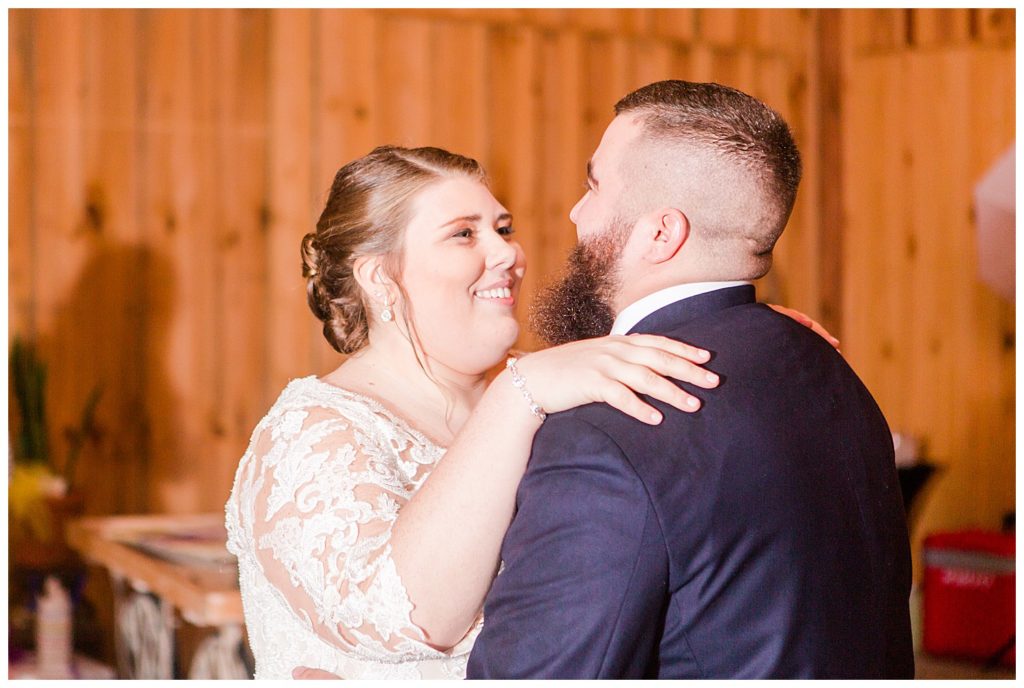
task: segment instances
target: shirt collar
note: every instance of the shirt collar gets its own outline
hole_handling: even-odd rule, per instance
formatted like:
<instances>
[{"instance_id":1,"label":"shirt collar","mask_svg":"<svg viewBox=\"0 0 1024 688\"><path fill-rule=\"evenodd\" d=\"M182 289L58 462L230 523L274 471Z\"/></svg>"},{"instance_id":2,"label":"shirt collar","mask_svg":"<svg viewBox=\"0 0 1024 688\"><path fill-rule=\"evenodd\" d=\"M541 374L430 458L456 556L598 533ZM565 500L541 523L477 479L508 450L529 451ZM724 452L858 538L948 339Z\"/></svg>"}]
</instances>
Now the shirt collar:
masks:
<instances>
[{"instance_id":1,"label":"shirt collar","mask_svg":"<svg viewBox=\"0 0 1024 688\"><path fill-rule=\"evenodd\" d=\"M701 294L716 290L751 284L746 281L718 281L716 282L704 282L675 285L658 291L643 297L629 305L620 312L615 320L610 335L623 335L627 333L644 318L658 310L672 303Z\"/></svg>"}]
</instances>

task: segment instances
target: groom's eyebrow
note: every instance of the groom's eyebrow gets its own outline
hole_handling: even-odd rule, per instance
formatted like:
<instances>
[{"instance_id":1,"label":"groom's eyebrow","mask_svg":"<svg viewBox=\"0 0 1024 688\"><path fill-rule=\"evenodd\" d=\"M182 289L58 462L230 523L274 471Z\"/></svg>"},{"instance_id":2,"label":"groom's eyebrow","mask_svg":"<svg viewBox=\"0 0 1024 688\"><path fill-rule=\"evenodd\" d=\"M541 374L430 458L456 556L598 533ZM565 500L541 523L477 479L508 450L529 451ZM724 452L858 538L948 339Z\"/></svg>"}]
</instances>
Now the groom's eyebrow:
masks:
<instances>
[{"instance_id":1,"label":"groom's eyebrow","mask_svg":"<svg viewBox=\"0 0 1024 688\"><path fill-rule=\"evenodd\" d=\"M588 160L587 165L587 179L591 186L595 189L598 187L598 182L595 177L593 171L593 165L592 160Z\"/></svg>"}]
</instances>

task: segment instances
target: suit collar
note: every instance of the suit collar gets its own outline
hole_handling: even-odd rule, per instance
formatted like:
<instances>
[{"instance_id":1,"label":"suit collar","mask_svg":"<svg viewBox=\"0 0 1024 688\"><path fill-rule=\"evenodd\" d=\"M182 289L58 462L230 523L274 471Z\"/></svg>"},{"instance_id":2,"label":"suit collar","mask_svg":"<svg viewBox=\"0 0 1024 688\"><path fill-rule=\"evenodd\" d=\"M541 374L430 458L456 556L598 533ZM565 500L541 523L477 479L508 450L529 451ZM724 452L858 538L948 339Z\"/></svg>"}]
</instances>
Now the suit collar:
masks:
<instances>
[{"instance_id":1,"label":"suit collar","mask_svg":"<svg viewBox=\"0 0 1024 688\"><path fill-rule=\"evenodd\" d=\"M713 312L744 304L757 302L754 285L742 285L707 292L671 303L648 315L635 325L629 332L648 334L664 332L681 323Z\"/></svg>"},{"instance_id":2,"label":"suit collar","mask_svg":"<svg viewBox=\"0 0 1024 688\"><path fill-rule=\"evenodd\" d=\"M625 334L643 319L661 308L677 301L704 293L724 288L751 284L746 281L707 281L683 283L667 287L646 295L627 306L616 315L610 334Z\"/></svg>"}]
</instances>

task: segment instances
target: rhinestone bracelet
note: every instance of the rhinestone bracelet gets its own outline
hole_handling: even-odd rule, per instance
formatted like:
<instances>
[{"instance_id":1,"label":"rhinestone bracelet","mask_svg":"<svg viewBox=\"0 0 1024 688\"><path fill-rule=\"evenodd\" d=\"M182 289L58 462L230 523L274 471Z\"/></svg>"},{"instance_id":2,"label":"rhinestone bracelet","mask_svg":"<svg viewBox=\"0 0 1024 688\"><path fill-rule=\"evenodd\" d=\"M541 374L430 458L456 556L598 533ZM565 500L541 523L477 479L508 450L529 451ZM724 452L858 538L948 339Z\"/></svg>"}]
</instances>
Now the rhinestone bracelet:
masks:
<instances>
[{"instance_id":1,"label":"rhinestone bracelet","mask_svg":"<svg viewBox=\"0 0 1024 688\"><path fill-rule=\"evenodd\" d=\"M516 367L517 358L511 355L506 362L506 366L510 373L513 386L519 389L530 407L530 411L543 422L547 416L545 412L533 399L526 387L526 380L521 375Z\"/></svg>"}]
</instances>

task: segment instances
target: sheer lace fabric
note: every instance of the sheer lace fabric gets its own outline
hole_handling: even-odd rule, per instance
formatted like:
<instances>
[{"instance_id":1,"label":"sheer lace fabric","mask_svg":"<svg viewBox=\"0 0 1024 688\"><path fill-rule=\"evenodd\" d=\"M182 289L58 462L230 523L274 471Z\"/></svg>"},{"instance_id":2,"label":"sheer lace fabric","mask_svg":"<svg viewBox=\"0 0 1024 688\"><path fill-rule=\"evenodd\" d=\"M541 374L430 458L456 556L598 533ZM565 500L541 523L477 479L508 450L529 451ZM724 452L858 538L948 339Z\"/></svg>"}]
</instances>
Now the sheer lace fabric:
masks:
<instances>
[{"instance_id":1,"label":"sheer lace fabric","mask_svg":"<svg viewBox=\"0 0 1024 688\"><path fill-rule=\"evenodd\" d=\"M241 460L226 510L229 550L238 557L241 592L250 643L256 662L256 678L290 678L294 666L322 668L345 678L462 678L481 619L457 646L444 653L430 646L410 617L413 608L391 556L390 536L398 512L425 480L445 451L373 401L309 376L290 383L254 431L249 446Z\"/></svg>"}]
</instances>

